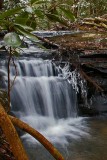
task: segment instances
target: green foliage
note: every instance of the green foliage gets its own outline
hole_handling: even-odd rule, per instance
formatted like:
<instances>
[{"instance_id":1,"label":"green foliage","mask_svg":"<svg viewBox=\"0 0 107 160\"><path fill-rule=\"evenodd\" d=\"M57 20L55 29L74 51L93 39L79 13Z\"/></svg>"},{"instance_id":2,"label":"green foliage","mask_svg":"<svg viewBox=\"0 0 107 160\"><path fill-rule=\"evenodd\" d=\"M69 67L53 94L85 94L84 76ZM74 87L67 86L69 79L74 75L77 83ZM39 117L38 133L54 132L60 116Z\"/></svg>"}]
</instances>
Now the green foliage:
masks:
<instances>
[{"instance_id":1,"label":"green foliage","mask_svg":"<svg viewBox=\"0 0 107 160\"><path fill-rule=\"evenodd\" d=\"M63 25L68 25L67 23L67 19L65 21L65 18L68 18L69 20L74 21L75 19L71 11L61 6L63 5L59 3L51 0L50 1L46 0L33 0L23 1L19 0L15 1L11 0L12 1L6 0L4 2L4 7L0 14L0 29L3 30L7 30L7 32L12 32L16 33L20 35L26 36L34 40L34 41L38 39L32 33L32 31L36 30L37 27L41 27L40 26L42 22L42 26L46 26L48 23L48 27L51 23L60 23ZM7 5L8 4L10 5Z\"/></svg>"},{"instance_id":2,"label":"green foliage","mask_svg":"<svg viewBox=\"0 0 107 160\"><path fill-rule=\"evenodd\" d=\"M20 26L15 26L15 30L20 34L24 36L29 38L30 39L34 41L38 41L37 40L36 36L31 33L22 27Z\"/></svg>"},{"instance_id":3,"label":"green foliage","mask_svg":"<svg viewBox=\"0 0 107 160\"><path fill-rule=\"evenodd\" d=\"M75 19L75 17L73 13L69 10L65 9L61 7L59 8L62 10L66 17L72 21L76 20Z\"/></svg>"},{"instance_id":4,"label":"green foliage","mask_svg":"<svg viewBox=\"0 0 107 160\"><path fill-rule=\"evenodd\" d=\"M19 35L13 32L9 32L11 33L7 33L4 37L4 41L6 45L14 48L15 46L15 48L20 46L21 45L21 41Z\"/></svg>"},{"instance_id":5,"label":"green foliage","mask_svg":"<svg viewBox=\"0 0 107 160\"><path fill-rule=\"evenodd\" d=\"M66 22L65 22L58 17L57 15L48 13L46 15L49 20L53 22L60 22L62 24L67 25Z\"/></svg>"},{"instance_id":6,"label":"green foliage","mask_svg":"<svg viewBox=\"0 0 107 160\"><path fill-rule=\"evenodd\" d=\"M17 13L21 11L22 7L19 7L5 11L0 14L0 19L2 19L10 17Z\"/></svg>"},{"instance_id":7,"label":"green foliage","mask_svg":"<svg viewBox=\"0 0 107 160\"><path fill-rule=\"evenodd\" d=\"M107 0L77 0L73 5L73 7L74 13L77 18L89 17L102 16L103 14L107 14L107 6L106 8L107 4Z\"/></svg>"},{"instance_id":8,"label":"green foliage","mask_svg":"<svg viewBox=\"0 0 107 160\"><path fill-rule=\"evenodd\" d=\"M36 16L42 19L43 19L45 15L44 15L42 10L40 9L35 9L34 12Z\"/></svg>"},{"instance_id":9,"label":"green foliage","mask_svg":"<svg viewBox=\"0 0 107 160\"><path fill-rule=\"evenodd\" d=\"M78 18L90 16L95 15L99 15L107 12L107 1L105 0L76 0L78 1L70 0L57 0L59 1L53 0L28 0L24 1L20 0L4 0L4 7L0 13L0 30L7 30L8 33L13 32L19 35L22 35L28 37L34 41L37 40L36 36L32 34L32 31L39 29L46 29L56 24L59 24L69 26L69 24L73 22Z\"/></svg>"}]
</instances>

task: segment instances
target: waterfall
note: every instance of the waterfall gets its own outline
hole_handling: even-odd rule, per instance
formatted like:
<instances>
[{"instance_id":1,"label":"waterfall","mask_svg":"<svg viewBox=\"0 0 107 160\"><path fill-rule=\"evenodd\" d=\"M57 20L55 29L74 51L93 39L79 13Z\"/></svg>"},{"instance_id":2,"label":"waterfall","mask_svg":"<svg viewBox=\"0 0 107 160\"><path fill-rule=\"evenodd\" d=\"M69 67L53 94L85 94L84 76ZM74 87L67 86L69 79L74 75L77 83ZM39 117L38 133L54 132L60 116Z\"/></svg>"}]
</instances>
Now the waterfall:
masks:
<instances>
[{"instance_id":1,"label":"waterfall","mask_svg":"<svg viewBox=\"0 0 107 160\"><path fill-rule=\"evenodd\" d=\"M57 72L55 68L52 64L51 61L45 61L38 59L40 60L22 60L17 62L18 77L17 78L14 86L12 90L11 96L12 110L14 114L21 118L23 118L22 117L31 115L32 116L39 116L39 115L43 116L47 116L53 118L58 118L56 119L62 118L75 117L77 113L76 108L76 96L73 90L71 85L65 80L56 76ZM13 66L11 70L12 77L15 73ZM22 113L20 115L19 111L20 112Z\"/></svg>"},{"instance_id":2,"label":"waterfall","mask_svg":"<svg viewBox=\"0 0 107 160\"><path fill-rule=\"evenodd\" d=\"M11 91L11 111L14 115L30 125L31 126L36 129L40 132L49 140L54 143L62 143L66 144L68 143L67 138L71 138L76 139L81 137L81 135L87 135L83 120L84 118L77 117L77 100L75 91L72 86L72 84L68 83L68 81L62 77L61 77L57 75L61 74L55 65L50 60L36 59L24 59L15 61L17 68L17 77ZM37 143L37 141L29 135L27 134L23 134L22 139L29 142L30 143ZM11 65L11 80L13 80L15 75L15 70L14 65ZM2 68L5 70L7 69Z\"/></svg>"}]
</instances>

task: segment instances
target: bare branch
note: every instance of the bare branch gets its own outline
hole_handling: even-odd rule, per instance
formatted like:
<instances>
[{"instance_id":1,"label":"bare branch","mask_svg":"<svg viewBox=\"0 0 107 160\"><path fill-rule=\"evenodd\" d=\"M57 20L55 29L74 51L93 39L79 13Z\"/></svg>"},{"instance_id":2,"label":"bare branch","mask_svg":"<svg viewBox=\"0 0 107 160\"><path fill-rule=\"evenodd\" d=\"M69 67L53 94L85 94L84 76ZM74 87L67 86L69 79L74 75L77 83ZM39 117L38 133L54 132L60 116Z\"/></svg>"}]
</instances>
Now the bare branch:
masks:
<instances>
[{"instance_id":1,"label":"bare branch","mask_svg":"<svg viewBox=\"0 0 107 160\"><path fill-rule=\"evenodd\" d=\"M80 74L89 82L93 84L93 87L94 85L96 89L102 92L104 90L94 81L82 70L80 70Z\"/></svg>"},{"instance_id":2,"label":"bare branch","mask_svg":"<svg viewBox=\"0 0 107 160\"><path fill-rule=\"evenodd\" d=\"M10 91L11 90L13 86L15 81L18 74L17 67L14 61L14 58L12 56L12 61L15 68L15 76L13 81L10 87Z\"/></svg>"},{"instance_id":3,"label":"bare branch","mask_svg":"<svg viewBox=\"0 0 107 160\"><path fill-rule=\"evenodd\" d=\"M12 56L11 53L11 48L10 46L9 52L8 65L8 112L10 112L10 64Z\"/></svg>"}]
</instances>

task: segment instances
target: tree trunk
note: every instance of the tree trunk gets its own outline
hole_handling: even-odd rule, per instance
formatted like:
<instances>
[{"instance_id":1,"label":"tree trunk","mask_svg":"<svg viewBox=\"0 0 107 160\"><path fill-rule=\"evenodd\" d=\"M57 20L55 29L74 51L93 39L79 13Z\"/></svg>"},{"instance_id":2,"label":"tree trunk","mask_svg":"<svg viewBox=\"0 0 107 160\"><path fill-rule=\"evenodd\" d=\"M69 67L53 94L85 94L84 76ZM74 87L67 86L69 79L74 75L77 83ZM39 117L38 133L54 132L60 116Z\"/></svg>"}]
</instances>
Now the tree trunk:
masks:
<instances>
[{"instance_id":1,"label":"tree trunk","mask_svg":"<svg viewBox=\"0 0 107 160\"><path fill-rule=\"evenodd\" d=\"M28 160L28 158L23 147L21 142L15 129L9 117L5 111L1 104L0 105L0 127L2 128L4 135L5 133L6 138L9 143L10 147L11 147L12 151L13 154L16 159L17 160Z\"/></svg>"},{"instance_id":2,"label":"tree trunk","mask_svg":"<svg viewBox=\"0 0 107 160\"><path fill-rule=\"evenodd\" d=\"M78 5L79 0L74 0L74 7L75 5L74 10L73 12L75 17L77 18L78 16L78 8L77 3Z\"/></svg>"},{"instance_id":3,"label":"tree trunk","mask_svg":"<svg viewBox=\"0 0 107 160\"><path fill-rule=\"evenodd\" d=\"M4 0L0 0L0 11L2 9Z\"/></svg>"},{"instance_id":4,"label":"tree trunk","mask_svg":"<svg viewBox=\"0 0 107 160\"><path fill-rule=\"evenodd\" d=\"M13 124L17 126L18 127L31 135L39 141L50 153L56 160L64 160L63 156L62 156L54 146L42 135L37 131L24 122L23 122L20 120L14 117L10 116L9 116Z\"/></svg>"}]
</instances>

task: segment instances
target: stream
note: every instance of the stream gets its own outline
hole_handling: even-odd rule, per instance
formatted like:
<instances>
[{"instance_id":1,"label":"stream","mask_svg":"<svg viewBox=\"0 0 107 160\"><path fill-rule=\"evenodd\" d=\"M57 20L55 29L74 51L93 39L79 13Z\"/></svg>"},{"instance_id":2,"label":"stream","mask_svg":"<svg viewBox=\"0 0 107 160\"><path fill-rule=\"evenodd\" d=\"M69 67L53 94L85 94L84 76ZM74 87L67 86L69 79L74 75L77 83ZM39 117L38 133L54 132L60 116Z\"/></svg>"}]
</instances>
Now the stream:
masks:
<instances>
[{"instance_id":1,"label":"stream","mask_svg":"<svg viewBox=\"0 0 107 160\"><path fill-rule=\"evenodd\" d=\"M15 63L17 67L17 72L18 74L11 92L11 114L14 115L31 126L36 129L46 137L62 154L66 160L107 160L107 126L107 121L106 114L90 118L91 117L82 117L78 116L78 104L77 99L76 88L77 84L75 72L73 72L72 77L71 83L68 82L67 78L65 78L66 70L65 70L57 65L50 59L52 50L47 50L41 49L28 40L24 40L28 43L28 48L23 48L23 52L21 52L20 57L15 59ZM53 158L39 142L29 135L19 130L18 129L19 134L27 152L29 156L29 160L53 160ZM1 66L0 73L3 77L2 87L7 88L7 63L5 60L1 60ZM70 32L55 32L51 33L45 32L44 33L38 32L34 32L40 36L54 36L62 34L70 34ZM10 70L11 77L11 81L13 81L16 72L13 63L11 63L11 72Z\"/></svg>"},{"instance_id":2,"label":"stream","mask_svg":"<svg viewBox=\"0 0 107 160\"><path fill-rule=\"evenodd\" d=\"M65 144L59 145L55 145L59 150L62 154L64 156L65 160L102 160L106 160L107 158L107 122L107 118L104 117L106 116L102 116L98 117L90 118L86 120L88 128L89 134L87 137L85 136L78 139L69 139L69 141L68 145L63 145ZM29 153L29 154L32 158L30 159L34 160L36 159L40 160L44 160L48 159L50 160L54 160L50 154L40 145L35 146L28 144L30 145L26 148Z\"/></svg>"}]
</instances>

